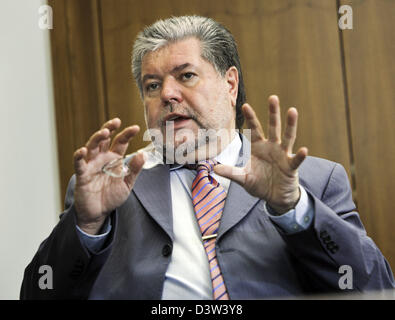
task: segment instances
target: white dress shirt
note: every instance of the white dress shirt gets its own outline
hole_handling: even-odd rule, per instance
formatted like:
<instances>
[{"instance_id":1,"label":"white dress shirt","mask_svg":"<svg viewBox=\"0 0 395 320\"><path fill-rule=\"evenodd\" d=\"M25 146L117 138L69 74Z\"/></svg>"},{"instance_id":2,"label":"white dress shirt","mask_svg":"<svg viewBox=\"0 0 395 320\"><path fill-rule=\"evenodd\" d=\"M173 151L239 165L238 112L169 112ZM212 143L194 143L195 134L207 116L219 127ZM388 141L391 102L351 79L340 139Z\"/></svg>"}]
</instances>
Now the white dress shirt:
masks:
<instances>
[{"instance_id":1,"label":"white dress shirt","mask_svg":"<svg viewBox=\"0 0 395 320\"><path fill-rule=\"evenodd\" d=\"M173 299L177 300L188 299L212 299L212 288L208 262L201 238L201 232L197 223L192 203L191 187L197 171L181 167L175 167L170 170L170 179L173 214L173 229L174 237L172 255L165 277L162 299ZM266 212L275 224L285 232L290 234L307 229L310 225L314 215L312 203L303 187L301 187L301 197L296 207L283 215L277 216L271 215L265 206ZM239 135L237 134L231 143L215 158L219 163L235 166L237 162L242 143ZM108 225L104 227L105 233L93 236L84 232L77 226L78 231L81 240L87 248L93 252L100 250L111 228L108 218ZM228 192L230 180L212 173L211 174Z\"/></svg>"}]
</instances>

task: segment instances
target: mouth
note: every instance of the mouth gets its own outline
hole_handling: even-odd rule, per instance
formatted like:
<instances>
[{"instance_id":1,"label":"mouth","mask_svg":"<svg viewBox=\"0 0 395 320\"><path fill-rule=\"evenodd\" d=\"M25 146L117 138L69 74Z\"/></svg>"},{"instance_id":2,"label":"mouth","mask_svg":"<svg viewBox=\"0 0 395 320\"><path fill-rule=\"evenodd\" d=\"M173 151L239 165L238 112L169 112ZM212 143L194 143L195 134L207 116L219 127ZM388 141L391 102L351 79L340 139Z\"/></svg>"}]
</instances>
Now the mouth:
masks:
<instances>
[{"instance_id":1,"label":"mouth","mask_svg":"<svg viewBox=\"0 0 395 320\"><path fill-rule=\"evenodd\" d=\"M190 119L192 118L185 115L176 113L172 113L168 115L164 118L163 123L164 121L164 123L168 121L172 121L183 120Z\"/></svg>"},{"instance_id":2,"label":"mouth","mask_svg":"<svg viewBox=\"0 0 395 320\"><path fill-rule=\"evenodd\" d=\"M188 116L181 114L176 113L172 113L168 115L163 119L163 125L166 126L166 122L173 122L175 128L184 125L190 120L192 120L192 118Z\"/></svg>"}]
</instances>

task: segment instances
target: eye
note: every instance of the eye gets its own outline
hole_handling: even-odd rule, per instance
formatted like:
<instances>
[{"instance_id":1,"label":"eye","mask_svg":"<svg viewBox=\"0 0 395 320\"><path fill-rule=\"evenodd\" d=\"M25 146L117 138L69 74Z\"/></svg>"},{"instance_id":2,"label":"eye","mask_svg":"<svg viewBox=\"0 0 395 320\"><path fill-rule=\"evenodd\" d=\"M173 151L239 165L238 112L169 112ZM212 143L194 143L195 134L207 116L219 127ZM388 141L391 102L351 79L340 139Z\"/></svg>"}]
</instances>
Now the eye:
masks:
<instances>
[{"instance_id":1,"label":"eye","mask_svg":"<svg viewBox=\"0 0 395 320\"><path fill-rule=\"evenodd\" d=\"M183 81L187 81L193 79L196 75L194 73L190 72L185 72L187 73L183 73L181 77Z\"/></svg>"},{"instance_id":2,"label":"eye","mask_svg":"<svg viewBox=\"0 0 395 320\"><path fill-rule=\"evenodd\" d=\"M153 83L149 83L146 87L146 89L149 93L150 92L157 90L159 87L159 83L155 82L151 82Z\"/></svg>"}]
</instances>

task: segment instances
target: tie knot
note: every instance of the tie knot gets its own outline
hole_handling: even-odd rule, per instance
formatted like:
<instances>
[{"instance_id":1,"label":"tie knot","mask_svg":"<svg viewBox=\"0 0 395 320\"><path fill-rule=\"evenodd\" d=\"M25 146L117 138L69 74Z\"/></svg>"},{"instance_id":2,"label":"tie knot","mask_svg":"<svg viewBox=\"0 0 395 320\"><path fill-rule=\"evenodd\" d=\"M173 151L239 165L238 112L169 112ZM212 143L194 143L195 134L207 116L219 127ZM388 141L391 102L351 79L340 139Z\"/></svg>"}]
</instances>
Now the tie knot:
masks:
<instances>
[{"instance_id":1,"label":"tie knot","mask_svg":"<svg viewBox=\"0 0 395 320\"><path fill-rule=\"evenodd\" d=\"M204 160L197 163L196 168L197 171L204 170L210 173L213 171L214 166L218 164L219 163L215 160Z\"/></svg>"}]
</instances>

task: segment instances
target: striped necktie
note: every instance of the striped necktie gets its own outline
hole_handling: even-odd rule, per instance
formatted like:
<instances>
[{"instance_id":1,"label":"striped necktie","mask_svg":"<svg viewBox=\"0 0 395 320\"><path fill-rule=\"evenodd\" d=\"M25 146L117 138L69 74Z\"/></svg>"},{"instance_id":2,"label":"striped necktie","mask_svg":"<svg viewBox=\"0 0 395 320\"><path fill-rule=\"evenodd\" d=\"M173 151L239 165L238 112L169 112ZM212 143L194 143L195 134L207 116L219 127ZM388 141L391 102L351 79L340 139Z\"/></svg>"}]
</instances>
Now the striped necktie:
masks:
<instances>
[{"instance_id":1,"label":"striped necktie","mask_svg":"<svg viewBox=\"0 0 395 320\"><path fill-rule=\"evenodd\" d=\"M209 174L217 163L215 160L206 160L198 163L196 167L197 174L192 184L192 201L195 213L202 235L203 244L208 258L212 285L213 298L216 300L222 299L227 301L229 298L222 274L217 260L215 247L217 234L226 198L226 192L222 186L212 177Z\"/></svg>"}]
</instances>

